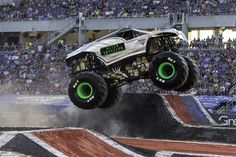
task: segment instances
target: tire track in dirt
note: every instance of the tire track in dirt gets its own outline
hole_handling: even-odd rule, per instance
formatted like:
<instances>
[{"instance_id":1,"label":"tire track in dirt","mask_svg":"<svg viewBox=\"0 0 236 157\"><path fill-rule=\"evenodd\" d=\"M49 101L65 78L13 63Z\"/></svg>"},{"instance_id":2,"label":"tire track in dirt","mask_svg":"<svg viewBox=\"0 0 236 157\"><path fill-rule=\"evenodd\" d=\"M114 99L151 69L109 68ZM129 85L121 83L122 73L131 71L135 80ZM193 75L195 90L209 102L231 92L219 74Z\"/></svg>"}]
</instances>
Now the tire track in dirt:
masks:
<instances>
[{"instance_id":1,"label":"tire track in dirt","mask_svg":"<svg viewBox=\"0 0 236 157\"><path fill-rule=\"evenodd\" d=\"M179 141L155 140L141 139L121 138L115 138L113 139L123 144L139 148L147 149L148 150L177 152L188 153L204 154L217 155L227 155L236 156L236 145L230 145L206 143L189 142Z\"/></svg>"}]
</instances>

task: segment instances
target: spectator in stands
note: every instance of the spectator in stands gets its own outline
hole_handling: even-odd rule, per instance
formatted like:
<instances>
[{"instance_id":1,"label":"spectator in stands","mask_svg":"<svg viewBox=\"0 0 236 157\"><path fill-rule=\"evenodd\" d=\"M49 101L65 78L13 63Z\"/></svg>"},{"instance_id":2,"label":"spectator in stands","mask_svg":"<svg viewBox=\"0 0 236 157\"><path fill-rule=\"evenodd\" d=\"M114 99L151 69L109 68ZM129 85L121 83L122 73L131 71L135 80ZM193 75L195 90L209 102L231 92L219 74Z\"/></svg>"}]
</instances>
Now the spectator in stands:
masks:
<instances>
[{"instance_id":1,"label":"spectator in stands","mask_svg":"<svg viewBox=\"0 0 236 157\"><path fill-rule=\"evenodd\" d=\"M47 1L43 0L39 1L31 0L22 0L21 4L17 8L14 1L10 4L5 4L0 7L0 21L25 20L49 20L58 19L76 16L79 16L79 13L83 13L84 16L90 18L125 17L139 17L160 16L177 15L176 20L181 20L182 13L188 14L189 16L194 15L207 15L230 14L236 14L236 3L233 1L226 1L214 0L210 1L206 0L198 0L192 1L190 0L174 1L158 0L160 1L146 0L132 1L124 0L116 1L108 0L104 1L90 0L82 1L74 0L66 1L68 0Z\"/></svg>"},{"instance_id":2,"label":"spectator in stands","mask_svg":"<svg viewBox=\"0 0 236 157\"><path fill-rule=\"evenodd\" d=\"M4 47L4 51L5 51L9 50L9 46L8 42L5 42L4 45L3 49Z\"/></svg>"},{"instance_id":3,"label":"spectator in stands","mask_svg":"<svg viewBox=\"0 0 236 157\"><path fill-rule=\"evenodd\" d=\"M61 56L63 53L65 48L59 49L57 45L46 45L41 57L38 52L43 50L41 46L37 46L34 48L24 50L21 48L15 48L14 50L8 49L3 49L0 53L0 81L2 85L12 80L14 89L8 91L17 94L65 94L67 90L69 79L67 76L68 70L64 62L65 56ZM203 95L222 95L227 94L227 92L231 87L233 82L236 82L235 73L236 75L236 50L233 46L229 49L216 48L212 49L209 45L208 48L200 49L189 49L186 47L180 48L180 53L187 55L196 60L201 72L200 80L194 90L196 94ZM160 93L167 93L167 91L163 91L154 86L150 80L139 80L141 81L134 82L128 86L126 92L153 93L159 92ZM73 46L66 45L70 51L78 47L71 45ZM196 43L195 39L192 43Z\"/></svg>"},{"instance_id":4,"label":"spectator in stands","mask_svg":"<svg viewBox=\"0 0 236 157\"><path fill-rule=\"evenodd\" d=\"M233 82L235 82L236 69L233 67L236 67L236 49L232 49L228 50L224 49L210 49L212 50L207 49L203 51L199 50L195 50L193 51L186 49L179 52L183 53L189 56L195 60L199 66L201 74L199 82L198 82L196 87L194 90L196 94L203 95L223 95L227 94L227 92L232 85ZM149 81L144 80L146 81L139 81L135 82L128 86L127 91L128 92L136 92L136 91L144 93L147 92L155 93L156 91L160 92L164 92L162 91L156 87L149 84L153 84Z\"/></svg>"}]
</instances>

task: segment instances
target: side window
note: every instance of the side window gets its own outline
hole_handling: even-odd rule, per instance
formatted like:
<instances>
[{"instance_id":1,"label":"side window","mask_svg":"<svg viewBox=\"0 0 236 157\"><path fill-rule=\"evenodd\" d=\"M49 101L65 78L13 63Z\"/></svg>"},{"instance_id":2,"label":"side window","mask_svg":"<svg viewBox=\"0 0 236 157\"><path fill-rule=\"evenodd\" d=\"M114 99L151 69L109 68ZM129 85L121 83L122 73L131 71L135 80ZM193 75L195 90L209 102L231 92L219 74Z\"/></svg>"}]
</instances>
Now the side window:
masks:
<instances>
[{"instance_id":1,"label":"side window","mask_svg":"<svg viewBox=\"0 0 236 157\"><path fill-rule=\"evenodd\" d=\"M139 36L140 36L138 32L134 31L133 32L133 37L135 38Z\"/></svg>"},{"instance_id":2,"label":"side window","mask_svg":"<svg viewBox=\"0 0 236 157\"><path fill-rule=\"evenodd\" d=\"M120 32L119 34L118 32L116 36L119 37L124 38L124 33L126 32Z\"/></svg>"},{"instance_id":3,"label":"side window","mask_svg":"<svg viewBox=\"0 0 236 157\"><path fill-rule=\"evenodd\" d=\"M127 31L126 33L125 31L123 38L127 40L133 39L134 38L133 35L133 31Z\"/></svg>"},{"instance_id":4,"label":"side window","mask_svg":"<svg viewBox=\"0 0 236 157\"><path fill-rule=\"evenodd\" d=\"M134 30L130 30L126 31L120 32L116 34L117 37L121 37L125 39L126 40L130 40L134 38L138 37L145 34L146 33L142 33Z\"/></svg>"},{"instance_id":5,"label":"side window","mask_svg":"<svg viewBox=\"0 0 236 157\"><path fill-rule=\"evenodd\" d=\"M140 35L136 34L138 33L132 30L131 31L127 31L118 33L117 36L117 37L121 37L125 39L125 40L129 40L134 38Z\"/></svg>"}]
</instances>

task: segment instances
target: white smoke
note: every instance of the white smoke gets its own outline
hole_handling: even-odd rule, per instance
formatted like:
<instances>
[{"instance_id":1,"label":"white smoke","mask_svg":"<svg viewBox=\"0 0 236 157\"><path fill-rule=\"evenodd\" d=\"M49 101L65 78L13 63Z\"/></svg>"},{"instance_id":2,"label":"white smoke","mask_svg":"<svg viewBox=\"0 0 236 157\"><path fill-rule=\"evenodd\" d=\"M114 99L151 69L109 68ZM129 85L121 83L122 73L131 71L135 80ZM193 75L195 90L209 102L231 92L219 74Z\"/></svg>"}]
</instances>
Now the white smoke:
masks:
<instances>
[{"instance_id":1,"label":"white smoke","mask_svg":"<svg viewBox=\"0 0 236 157\"><path fill-rule=\"evenodd\" d=\"M51 106L54 105L53 109L48 110L48 107L45 107L45 104L36 103L28 104L23 103L25 102L20 102L16 95L0 95L0 108L1 106L0 115L0 126L3 127L75 127L86 128L102 132L107 134L111 136L115 136L120 134L120 133L125 131L125 125L121 121L116 119L110 109L106 110L101 109L87 110L82 110L75 106L68 100L67 103L68 107L63 109L57 109L56 106L60 104L62 100L54 101L55 104L50 104ZM32 97L31 95L26 97Z\"/></svg>"},{"instance_id":2,"label":"white smoke","mask_svg":"<svg viewBox=\"0 0 236 157\"><path fill-rule=\"evenodd\" d=\"M90 129L104 133L109 135L110 136L116 136L124 132L125 130L125 125L121 121L116 119L110 109L106 110L103 109L85 110L80 109L72 104L69 104L71 105L62 112L58 114L58 121L60 122L59 126L62 127L77 127Z\"/></svg>"},{"instance_id":3,"label":"white smoke","mask_svg":"<svg viewBox=\"0 0 236 157\"><path fill-rule=\"evenodd\" d=\"M57 115L56 117L57 112L49 112L44 108L40 106L37 104L26 104L22 103L18 100L16 95L1 95L0 98L0 126L3 127L39 127L43 127L47 126L51 127L56 125L57 119Z\"/></svg>"}]
</instances>

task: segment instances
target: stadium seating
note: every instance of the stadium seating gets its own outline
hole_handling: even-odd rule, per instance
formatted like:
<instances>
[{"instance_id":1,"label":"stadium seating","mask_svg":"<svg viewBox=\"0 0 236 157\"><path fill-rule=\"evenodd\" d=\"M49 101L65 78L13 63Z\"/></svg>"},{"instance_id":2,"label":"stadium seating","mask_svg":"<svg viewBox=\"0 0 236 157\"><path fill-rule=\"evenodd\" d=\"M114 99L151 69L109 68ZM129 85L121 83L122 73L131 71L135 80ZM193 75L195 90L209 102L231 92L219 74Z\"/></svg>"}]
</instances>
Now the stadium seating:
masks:
<instances>
[{"instance_id":1,"label":"stadium seating","mask_svg":"<svg viewBox=\"0 0 236 157\"><path fill-rule=\"evenodd\" d=\"M0 54L0 75L1 85L13 80L14 86L14 90L9 91L12 93L25 94L62 94L66 93L69 80L68 75L67 77L68 70L64 62L65 54L61 53L65 50L56 46L48 46L42 54L37 53L37 48L30 50L17 49L11 50L2 50ZM234 74L235 74L236 60L236 49L226 50L225 49L205 50L184 49L180 52L196 60L198 65L200 66L201 76L196 88L192 91L199 95L227 95L227 91L231 84L236 79ZM150 80L141 80L127 86L126 91L130 93L136 92L143 93L165 92L154 86ZM39 88L43 85L49 88ZM233 69L228 72L225 68Z\"/></svg>"},{"instance_id":2,"label":"stadium seating","mask_svg":"<svg viewBox=\"0 0 236 157\"><path fill-rule=\"evenodd\" d=\"M141 0L137 1L121 0L117 1L109 0L85 0L81 1L77 0L70 0L72 1L65 0L49 1L43 0L39 1L29 0L22 0L21 4L17 6L11 3L3 4L0 7L0 21L28 20L49 20L65 18L70 17L77 16L81 13L88 18L103 18L126 17L139 17L162 16L168 16L172 14L186 13L190 16L197 15L217 15L232 14L236 13L236 3L232 0L214 0L210 1L206 0L199 1L187 0L178 1L168 0Z\"/></svg>"}]
</instances>

